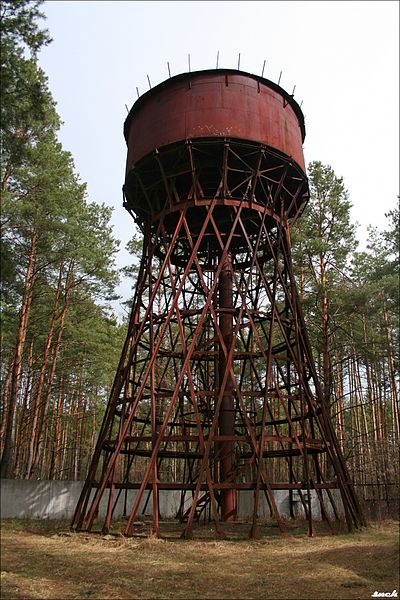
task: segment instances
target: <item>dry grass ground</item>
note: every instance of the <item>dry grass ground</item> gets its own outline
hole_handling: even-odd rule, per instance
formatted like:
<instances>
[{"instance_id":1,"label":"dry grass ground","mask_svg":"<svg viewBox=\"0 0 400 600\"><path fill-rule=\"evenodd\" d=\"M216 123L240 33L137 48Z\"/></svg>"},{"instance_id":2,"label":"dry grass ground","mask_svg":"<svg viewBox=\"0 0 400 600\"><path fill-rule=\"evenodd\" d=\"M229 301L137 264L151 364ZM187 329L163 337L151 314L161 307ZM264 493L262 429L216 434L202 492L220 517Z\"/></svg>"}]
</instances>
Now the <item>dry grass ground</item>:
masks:
<instances>
[{"instance_id":1,"label":"dry grass ground","mask_svg":"<svg viewBox=\"0 0 400 600\"><path fill-rule=\"evenodd\" d=\"M99 534L69 533L67 523L35 521L2 521L2 598L7 599L155 599L314 599L369 599L374 592L391 592L395 589L399 590L398 573L398 526L394 521L379 524L353 534L326 535L322 530L316 538L309 539L301 526L293 527L290 537L280 538L272 528L264 527L260 541L251 541L244 537L246 529L236 528L236 539L214 540L210 534L210 528L203 527L195 532L195 539L190 541L179 539L177 532L172 529L166 539L158 539L144 535L128 539L119 534L107 536Z\"/></svg>"}]
</instances>

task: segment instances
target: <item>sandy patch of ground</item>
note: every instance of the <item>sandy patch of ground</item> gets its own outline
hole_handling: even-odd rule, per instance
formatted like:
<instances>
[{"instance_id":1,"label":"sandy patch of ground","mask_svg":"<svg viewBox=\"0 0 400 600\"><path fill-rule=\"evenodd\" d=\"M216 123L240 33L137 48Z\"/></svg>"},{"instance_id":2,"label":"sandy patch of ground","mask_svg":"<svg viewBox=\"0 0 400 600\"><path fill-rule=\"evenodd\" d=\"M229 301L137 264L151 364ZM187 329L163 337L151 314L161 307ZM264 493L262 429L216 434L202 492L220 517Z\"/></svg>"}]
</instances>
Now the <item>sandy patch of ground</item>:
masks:
<instances>
[{"instance_id":1,"label":"sandy patch of ground","mask_svg":"<svg viewBox=\"0 0 400 600\"><path fill-rule=\"evenodd\" d=\"M236 529L236 539L214 540L209 526L197 529L193 540L181 540L172 525L166 539L142 536L126 538L120 534L104 536L99 534L69 533L66 523L35 521L2 521L1 586L3 599L112 599L292 599L356 599L370 598L373 593L399 591L398 570L398 525L394 522L382 523L352 534L328 535L322 532L315 538L308 538L299 526L291 535L282 539L272 530L264 529L262 538L256 542L246 539L240 528Z\"/></svg>"}]
</instances>

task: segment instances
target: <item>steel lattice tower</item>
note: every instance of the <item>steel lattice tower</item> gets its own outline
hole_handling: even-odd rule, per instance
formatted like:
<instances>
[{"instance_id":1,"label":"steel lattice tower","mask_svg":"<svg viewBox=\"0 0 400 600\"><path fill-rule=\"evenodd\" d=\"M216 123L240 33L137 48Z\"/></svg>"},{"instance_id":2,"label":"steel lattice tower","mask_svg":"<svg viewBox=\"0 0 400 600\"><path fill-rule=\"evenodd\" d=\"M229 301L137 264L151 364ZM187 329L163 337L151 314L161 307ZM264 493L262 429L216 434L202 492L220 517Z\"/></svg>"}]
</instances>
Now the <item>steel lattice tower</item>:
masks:
<instances>
[{"instance_id":1,"label":"steel lattice tower","mask_svg":"<svg viewBox=\"0 0 400 600\"><path fill-rule=\"evenodd\" d=\"M124 492L128 519L125 534L130 535L139 509L151 499L154 531L159 534L159 490L179 490L182 496L178 515L184 526L183 536L191 536L194 520L208 511L219 533L223 528L222 522L236 519L239 491L252 490L252 535L256 535L261 495L265 496L271 512L283 533L286 525L279 512L274 490L288 490L292 514L294 493L303 507L312 536L314 515L311 496L316 493L321 513L333 532L339 515L332 489L339 488L349 530L365 523L330 418L329 409L319 382L299 300L292 266L290 231L309 198L302 147L305 135L303 114L291 95L269 80L234 70L213 70L182 74L164 82L137 99L126 120L124 132L128 147L124 205L143 233L143 251L127 336L88 476L73 518L74 527L91 529L103 496L108 500L103 530L108 531L117 499ZM127 490L137 490L135 500L128 502Z\"/></svg>"}]
</instances>

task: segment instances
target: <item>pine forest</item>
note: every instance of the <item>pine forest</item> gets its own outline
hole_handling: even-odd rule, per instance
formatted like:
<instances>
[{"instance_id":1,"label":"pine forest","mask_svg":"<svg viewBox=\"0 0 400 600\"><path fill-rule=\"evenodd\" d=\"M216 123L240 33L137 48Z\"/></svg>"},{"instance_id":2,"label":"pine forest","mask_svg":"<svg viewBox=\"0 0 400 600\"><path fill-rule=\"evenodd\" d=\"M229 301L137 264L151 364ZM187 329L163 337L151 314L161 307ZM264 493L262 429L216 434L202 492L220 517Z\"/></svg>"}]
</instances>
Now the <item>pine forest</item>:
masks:
<instances>
[{"instance_id":1,"label":"pine forest","mask_svg":"<svg viewBox=\"0 0 400 600\"><path fill-rule=\"evenodd\" d=\"M41 1L3 0L1 10L1 148L1 419L0 432L1 476L6 478L76 480L85 479L128 326L115 313L116 288L121 278L130 278L134 290L137 264L141 249L140 235L132 220L131 265L119 269L117 262L118 240L110 225L111 209L87 197L86 188L75 171L73 159L57 139L62 121L37 56L40 49L51 42L49 31L42 28ZM318 370L336 431L361 499L382 514L393 508L398 489L399 403L398 369L399 361L399 211L394 201L383 232L371 226L366 249L359 250L357 229L350 216L351 195L333 167L314 160L308 167L311 200L292 231L295 272ZM115 199L115 210L124 210Z\"/></svg>"}]
</instances>

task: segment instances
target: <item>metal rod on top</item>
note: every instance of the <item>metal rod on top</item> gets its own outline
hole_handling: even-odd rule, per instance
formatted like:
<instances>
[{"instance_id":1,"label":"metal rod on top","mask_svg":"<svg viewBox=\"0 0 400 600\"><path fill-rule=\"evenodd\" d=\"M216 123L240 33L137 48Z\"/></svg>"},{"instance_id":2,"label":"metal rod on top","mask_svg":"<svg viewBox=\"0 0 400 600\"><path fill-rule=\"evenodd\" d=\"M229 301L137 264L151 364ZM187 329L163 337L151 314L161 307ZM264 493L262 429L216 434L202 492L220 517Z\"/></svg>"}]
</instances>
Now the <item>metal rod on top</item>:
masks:
<instances>
[{"instance_id":1,"label":"metal rod on top","mask_svg":"<svg viewBox=\"0 0 400 600\"><path fill-rule=\"evenodd\" d=\"M264 75L264 71L266 63L266 60L264 60L263 64L261 77L265 76Z\"/></svg>"}]
</instances>

